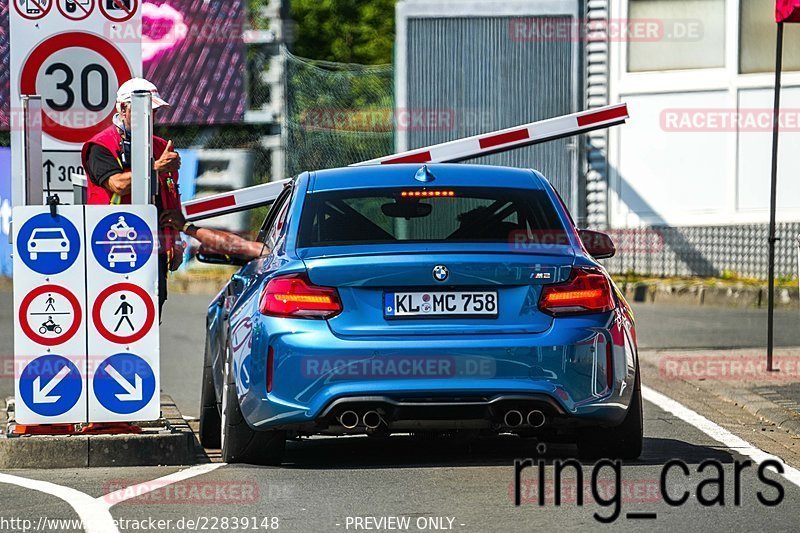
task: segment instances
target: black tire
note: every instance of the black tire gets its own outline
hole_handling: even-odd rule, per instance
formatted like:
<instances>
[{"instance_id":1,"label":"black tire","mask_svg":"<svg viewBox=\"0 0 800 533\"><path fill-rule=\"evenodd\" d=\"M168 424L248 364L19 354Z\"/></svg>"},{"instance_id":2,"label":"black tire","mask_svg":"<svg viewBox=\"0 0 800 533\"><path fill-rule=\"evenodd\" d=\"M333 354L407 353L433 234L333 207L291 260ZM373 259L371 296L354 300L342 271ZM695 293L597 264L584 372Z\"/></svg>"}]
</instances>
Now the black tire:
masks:
<instances>
[{"instance_id":1,"label":"black tire","mask_svg":"<svg viewBox=\"0 0 800 533\"><path fill-rule=\"evenodd\" d=\"M200 442L204 448L215 449L219 449L221 445L221 417L213 380L213 370L207 354L203 369L199 426L199 438Z\"/></svg>"},{"instance_id":2,"label":"black tire","mask_svg":"<svg viewBox=\"0 0 800 533\"><path fill-rule=\"evenodd\" d=\"M286 432L273 430L261 431L254 430L248 425L241 412L235 386L235 379L231 370L232 363L229 351L225 367L225 386L223 392L222 443L222 458L225 463L246 463L256 465L281 465L284 456L286 440Z\"/></svg>"},{"instance_id":3,"label":"black tire","mask_svg":"<svg viewBox=\"0 0 800 533\"><path fill-rule=\"evenodd\" d=\"M577 443L579 458L584 459L636 459L642 454L643 433L642 395L639 370L637 364L637 373L634 386L633 396L625 418L621 425L611 428L597 429L586 432L580 435Z\"/></svg>"}]
</instances>

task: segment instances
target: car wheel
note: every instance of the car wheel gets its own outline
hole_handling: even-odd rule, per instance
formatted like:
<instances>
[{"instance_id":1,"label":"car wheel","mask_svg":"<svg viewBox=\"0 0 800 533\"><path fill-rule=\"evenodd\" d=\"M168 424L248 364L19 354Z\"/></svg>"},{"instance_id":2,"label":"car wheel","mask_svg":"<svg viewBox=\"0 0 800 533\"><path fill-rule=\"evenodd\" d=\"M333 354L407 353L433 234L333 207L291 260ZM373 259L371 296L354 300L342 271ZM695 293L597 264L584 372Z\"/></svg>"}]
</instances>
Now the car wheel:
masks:
<instances>
[{"instance_id":1,"label":"car wheel","mask_svg":"<svg viewBox=\"0 0 800 533\"><path fill-rule=\"evenodd\" d=\"M203 369L199 426L199 439L204 448L217 449L221 447L221 417L215 393L215 389L213 379L213 370L211 363L208 359L208 352L206 352L206 357Z\"/></svg>"},{"instance_id":2,"label":"car wheel","mask_svg":"<svg viewBox=\"0 0 800 533\"><path fill-rule=\"evenodd\" d=\"M60 259L63 260L67 260L68 256L68 253L62 253L64 252L60 253Z\"/></svg>"},{"instance_id":3,"label":"car wheel","mask_svg":"<svg viewBox=\"0 0 800 533\"><path fill-rule=\"evenodd\" d=\"M30 259L32 260L36 260L38 256L37 252L31 252L30 255Z\"/></svg>"},{"instance_id":4,"label":"car wheel","mask_svg":"<svg viewBox=\"0 0 800 533\"><path fill-rule=\"evenodd\" d=\"M579 436L578 443L578 451L580 459L597 459L601 458L618 459L637 459L642 453L643 435L642 395L639 369L637 363L637 373L634 386L633 396L625 418L619 426L615 427L589 431Z\"/></svg>"},{"instance_id":5,"label":"car wheel","mask_svg":"<svg viewBox=\"0 0 800 533\"><path fill-rule=\"evenodd\" d=\"M221 426L221 445L223 461L230 463L247 463L257 465L280 465L284 455L286 439L286 432L273 430L261 431L252 430L242 415L236 391L235 378L232 369L231 355L228 350L225 372Z\"/></svg>"}]
</instances>

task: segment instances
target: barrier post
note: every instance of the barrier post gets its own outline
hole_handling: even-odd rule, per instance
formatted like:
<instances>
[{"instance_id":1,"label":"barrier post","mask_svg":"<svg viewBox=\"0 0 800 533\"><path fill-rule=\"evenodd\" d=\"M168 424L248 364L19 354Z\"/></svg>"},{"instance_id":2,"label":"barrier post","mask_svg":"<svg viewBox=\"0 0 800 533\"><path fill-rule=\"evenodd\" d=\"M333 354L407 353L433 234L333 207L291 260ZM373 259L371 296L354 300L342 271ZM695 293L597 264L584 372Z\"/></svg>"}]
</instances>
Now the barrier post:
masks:
<instances>
[{"instance_id":1,"label":"barrier post","mask_svg":"<svg viewBox=\"0 0 800 533\"><path fill-rule=\"evenodd\" d=\"M153 177L153 155L152 144L153 130L152 97L148 91L135 91L132 95L131 120L131 170L132 174L131 191L131 201L132 205L152 204L155 194L156 181Z\"/></svg>"},{"instance_id":2,"label":"barrier post","mask_svg":"<svg viewBox=\"0 0 800 533\"><path fill-rule=\"evenodd\" d=\"M22 113L21 160L17 164L18 172L14 173L12 188L12 202L14 206L29 205L43 205L42 133L42 105L41 96L35 95L22 95L21 100Z\"/></svg>"}]
</instances>

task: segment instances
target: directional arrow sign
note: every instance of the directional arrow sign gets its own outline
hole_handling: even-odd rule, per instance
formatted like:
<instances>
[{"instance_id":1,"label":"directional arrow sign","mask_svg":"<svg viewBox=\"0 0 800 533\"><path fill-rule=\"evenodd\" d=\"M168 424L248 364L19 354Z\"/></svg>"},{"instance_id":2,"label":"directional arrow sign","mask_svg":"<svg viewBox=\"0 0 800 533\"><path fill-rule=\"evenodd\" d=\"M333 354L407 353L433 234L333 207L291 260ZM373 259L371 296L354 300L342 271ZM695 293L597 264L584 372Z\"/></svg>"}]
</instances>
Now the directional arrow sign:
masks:
<instances>
[{"instance_id":1,"label":"directional arrow sign","mask_svg":"<svg viewBox=\"0 0 800 533\"><path fill-rule=\"evenodd\" d=\"M33 402L38 404L51 403L57 402L62 397L57 395L53 396L49 395L56 386L69 374L70 370L67 366L63 366L58 372L44 387L40 387L41 380L41 376L38 376L34 379L32 392L33 396Z\"/></svg>"},{"instance_id":2,"label":"directional arrow sign","mask_svg":"<svg viewBox=\"0 0 800 533\"><path fill-rule=\"evenodd\" d=\"M57 417L66 413L75 407L82 394L82 378L79 370L70 360L60 355L50 354L33 359L24 367L19 379L19 397L28 409L40 417ZM47 418L34 421L17 420L21 423L29 423L46 422Z\"/></svg>"},{"instance_id":3,"label":"directional arrow sign","mask_svg":"<svg viewBox=\"0 0 800 533\"><path fill-rule=\"evenodd\" d=\"M131 385L110 363L106 368L106 372L121 386L128 392L124 393L119 393L115 395L119 401L141 401L143 396L143 383L139 374L134 374L135 380L135 385Z\"/></svg>"},{"instance_id":4,"label":"directional arrow sign","mask_svg":"<svg viewBox=\"0 0 800 533\"><path fill-rule=\"evenodd\" d=\"M142 419L149 419L144 417L144 412L151 409L159 410L158 399L154 394L156 390L156 379L153 369L147 361L140 356L129 353L117 353L104 360L98 367L93 378L93 391L97 401L112 414L106 417L98 416L96 421L111 421L124 419L119 415L142 415ZM127 417L126 420L135 420L136 418Z\"/></svg>"}]
</instances>

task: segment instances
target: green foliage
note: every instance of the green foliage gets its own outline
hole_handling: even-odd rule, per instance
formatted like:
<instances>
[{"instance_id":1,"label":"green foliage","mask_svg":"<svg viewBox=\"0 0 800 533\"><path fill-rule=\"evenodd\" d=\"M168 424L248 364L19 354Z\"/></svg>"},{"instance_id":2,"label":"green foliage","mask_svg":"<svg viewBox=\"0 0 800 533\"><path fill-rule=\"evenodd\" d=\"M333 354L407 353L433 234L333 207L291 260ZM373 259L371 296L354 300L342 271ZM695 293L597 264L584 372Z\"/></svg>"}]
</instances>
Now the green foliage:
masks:
<instances>
[{"instance_id":1,"label":"green foliage","mask_svg":"<svg viewBox=\"0 0 800 533\"><path fill-rule=\"evenodd\" d=\"M297 34L293 50L298 55L319 60L367 64L391 64L394 39L394 0L291 0L291 17L296 24Z\"/></svg>"}]
</instances>

